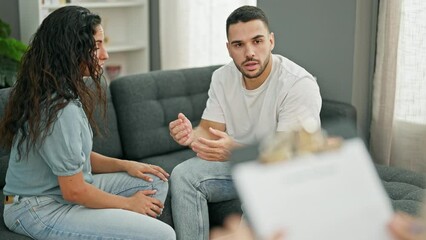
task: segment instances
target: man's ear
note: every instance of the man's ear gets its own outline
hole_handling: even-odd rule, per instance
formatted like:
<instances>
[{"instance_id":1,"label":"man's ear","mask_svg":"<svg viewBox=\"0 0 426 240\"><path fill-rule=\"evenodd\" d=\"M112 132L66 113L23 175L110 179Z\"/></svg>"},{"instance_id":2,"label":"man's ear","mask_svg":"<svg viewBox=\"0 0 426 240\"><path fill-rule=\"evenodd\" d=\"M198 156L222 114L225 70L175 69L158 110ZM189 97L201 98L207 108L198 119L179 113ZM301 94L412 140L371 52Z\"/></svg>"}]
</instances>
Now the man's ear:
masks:
<instances>
[{"instance_id":1,"label":"man's ear","mask_svg":"<svg viewBox=\"0 0 426 240\"><path fill-rule=\"evenodd\" d=\"M272 31L270 34L270 40L269 38L271 45L271 52L274 48L275 44L274 34Z\"/></svg>"},{"instance_id":2,"label":"man's ear","mask_svg":"<svg viewBox=\"0 0 426 240\"><path fill-rule=\"evenodd\" d=\"M230 47L231 47L229 43L230 42L226 42L226 46L228 51L229 56L232 58L231 56Z\"/></svg>"}]
</instances>

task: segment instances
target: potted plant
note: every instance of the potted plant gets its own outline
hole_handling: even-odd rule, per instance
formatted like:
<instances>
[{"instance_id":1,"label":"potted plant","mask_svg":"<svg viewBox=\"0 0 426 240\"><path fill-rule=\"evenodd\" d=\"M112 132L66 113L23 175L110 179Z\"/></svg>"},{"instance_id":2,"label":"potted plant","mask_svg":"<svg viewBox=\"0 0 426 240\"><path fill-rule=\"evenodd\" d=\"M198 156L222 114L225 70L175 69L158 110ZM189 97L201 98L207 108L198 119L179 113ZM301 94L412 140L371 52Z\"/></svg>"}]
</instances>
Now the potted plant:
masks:
<instances>
[{"instance_id":1,"label":"potted plant","mask_svg":"<svg viewBox=\"0 0 426 240\"><path fill-rule=\"evenodd\" d=\"M16 75L21 58L23 54L27 49L27 45L15 39L10 37L11 31L10 25L4 22L0 18L0 88L3 88L12 86L16 80Z\"/></svg>"}]
</instances>

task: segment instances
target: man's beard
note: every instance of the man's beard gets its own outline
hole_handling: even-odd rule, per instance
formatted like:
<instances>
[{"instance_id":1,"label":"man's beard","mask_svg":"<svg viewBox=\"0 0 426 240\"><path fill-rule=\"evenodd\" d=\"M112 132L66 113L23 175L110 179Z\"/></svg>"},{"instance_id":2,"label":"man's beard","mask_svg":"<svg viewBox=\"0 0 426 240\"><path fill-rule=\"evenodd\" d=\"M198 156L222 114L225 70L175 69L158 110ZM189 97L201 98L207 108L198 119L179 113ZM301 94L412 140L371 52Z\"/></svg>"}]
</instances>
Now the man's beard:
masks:
<instances>
[{"instance_id":1,"label":"man's beard","mask_svg":"<svg viewBox=\"0 0 426 240\"><path fill-rule=\"evenodd\" d=\"M263 73L268 65L270 60L270 54L269 54L265 61L265 64L261 65L260 64L260 69L255 73L253 74L255 75L251 74L245 72L243 67L242 67L246 62L251 61L255 61L259 63L261 63L260 62L252 58L248 59L245 61L240 65L235 64L239 70L243 75L245 78L252 79L256 78L263 74Z\"/></svg>"}]
</instances>

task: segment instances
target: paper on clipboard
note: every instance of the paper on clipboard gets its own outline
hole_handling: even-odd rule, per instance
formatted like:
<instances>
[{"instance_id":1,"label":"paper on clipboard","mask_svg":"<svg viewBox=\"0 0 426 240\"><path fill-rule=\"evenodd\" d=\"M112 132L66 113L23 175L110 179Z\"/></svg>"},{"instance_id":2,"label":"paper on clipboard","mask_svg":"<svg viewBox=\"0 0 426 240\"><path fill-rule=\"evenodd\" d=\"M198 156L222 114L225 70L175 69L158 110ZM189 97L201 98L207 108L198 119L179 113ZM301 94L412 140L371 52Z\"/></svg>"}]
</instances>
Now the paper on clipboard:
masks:
<instances>
[{"instance_id":1,"label":"paper on clipboard","mask_svg":"<svg viewBox=\"0 0 426 240\"><path fill-rule=\"evenodd\" d=\"M370 156L363 143L360 139L352 139L345 142L339 150L312 155L306 155L290 161L271 164L262 164L256 161L236 165L233 171L235 183L243 203L244 211L255 231L262 238L268 237L282 228L286 233L286 239L293 240L325 239L330 240L372 240L391 239L387 229L387 225L393 213L390 201L373 166Z\"/></svg>"}]
</instances>

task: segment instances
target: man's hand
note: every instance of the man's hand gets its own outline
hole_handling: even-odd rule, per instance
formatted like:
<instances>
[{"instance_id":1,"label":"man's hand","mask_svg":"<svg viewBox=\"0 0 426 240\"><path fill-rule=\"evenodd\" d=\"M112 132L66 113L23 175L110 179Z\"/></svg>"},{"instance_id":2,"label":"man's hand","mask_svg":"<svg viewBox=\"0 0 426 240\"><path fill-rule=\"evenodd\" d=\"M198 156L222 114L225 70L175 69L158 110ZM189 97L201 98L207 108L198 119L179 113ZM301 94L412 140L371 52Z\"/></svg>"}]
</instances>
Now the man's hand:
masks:
<instances>
[{"instance_id":1,"label":"man's hand","mask_svg":"<svg viewBox=\"0 0 426 240\"><path fill-rule=\"evenodd\" d=\"M218 139L216 140L211 140L201 137L197 138L191 145L192 150L196 153L199 158L210 161L227 161L231 153L231 150L238 146L230 136L225 132L214 129L210 127L208 131Z\"/></svg>"},{"instance_id":2,"label":"man's hand","mask_svg":"<svg viewBox=\"0 0 426 240\"><path fill-rule=\"evenodd\" d=\"M126 169L127 173L131 176L140 178L146 180L144 181L152 182L153 180L152 178L145 174L148 173L152 174L156 176L157 176L164 181L168 181L169 174L163 169L161 167L154 165L142 163L134 161L129 161L127 162L126 163Z\"/></svg>"},{"instance_id":3,"label":"man's hand","mask_svg":"<svg viewBox=\"0 0 426 240\"><path fill-rule=\"evenodd\" d=\"M188 146L193 142L194 138L193 130L192 125L188 118L182 113L178 113L178 119L174 120L175 121L170 122L169 127L170 134L175 141L181 145L186 146Z\"/></svg>"}]
</instances>

